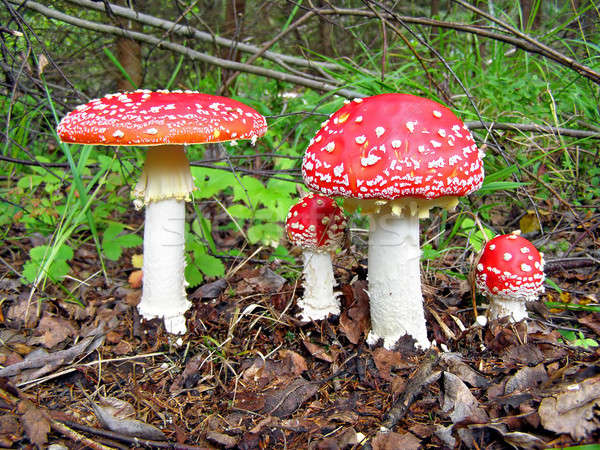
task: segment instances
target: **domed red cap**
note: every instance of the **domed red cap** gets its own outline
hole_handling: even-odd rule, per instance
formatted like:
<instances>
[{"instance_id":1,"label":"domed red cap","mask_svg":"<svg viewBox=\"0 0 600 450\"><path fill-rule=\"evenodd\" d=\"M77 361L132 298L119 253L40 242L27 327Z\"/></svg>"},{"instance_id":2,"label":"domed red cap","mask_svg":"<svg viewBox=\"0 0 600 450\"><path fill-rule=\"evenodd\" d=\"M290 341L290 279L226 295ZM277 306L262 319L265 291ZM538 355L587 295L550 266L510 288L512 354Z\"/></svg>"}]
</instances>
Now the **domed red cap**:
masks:
<instances>
[{"instance_id":1,"label":"domed red cap","mask_svg":"<svg viewBox=\"0 0 600 450\"><path fill-rule=\"evenodd\" d=\"M476 284L479 290L486 296L497 296L513 298L521 298L526 301L534 300L540 292L544 290L543 285L545 277L543 270L544 263L543 256L530 241L520 236L512 234L498 236L489 241L484 248L476 268Z\"/></svg>"},{"instance_id":2,"label":"domed red cap","mask_svg":"<svg viewBox=\"0 0 600 450\"><path fill-rule=\"evenodd\" d=\"M266 119L255 110L238 101L224 97L189 91L162 91L154 92L142 90L134 92L111 94L78 107L62 119L56 130L62 142L103 145L142 145L185 144L217 142L241 139L255 139L265 134L267 130Z\"/></svg>"},{"instance_id":3,"label":"domed red cap","mask_svg":"<svg viewBox=\"0 0 600 450\"><path fill-rule=\"evenodd\" d=\"M302 165L304 181L309 187L326 195L370 199L380 199L393 200L405 197L432 199L445 196L462 196L480 188L484 176L482 158L470 132L451 110L431 100L407 94L380 94L379 95L349 102L332 115L322 126L307 148Z\"/></svg>"},{"instance_id":4,"label":"domed red cap","mask_svg":"<svg viewBox=\"0 0 600 450\"><path fill-rule=\"evenodd\" d=\"M286 222L286 229L289 240L295 245L303 249L320 250L326 251L334 249L340 245L343 239L346 223L343 211L339 207L333 199L317 194L309 193L290 209Z\"/></svg>"}]
</instances>

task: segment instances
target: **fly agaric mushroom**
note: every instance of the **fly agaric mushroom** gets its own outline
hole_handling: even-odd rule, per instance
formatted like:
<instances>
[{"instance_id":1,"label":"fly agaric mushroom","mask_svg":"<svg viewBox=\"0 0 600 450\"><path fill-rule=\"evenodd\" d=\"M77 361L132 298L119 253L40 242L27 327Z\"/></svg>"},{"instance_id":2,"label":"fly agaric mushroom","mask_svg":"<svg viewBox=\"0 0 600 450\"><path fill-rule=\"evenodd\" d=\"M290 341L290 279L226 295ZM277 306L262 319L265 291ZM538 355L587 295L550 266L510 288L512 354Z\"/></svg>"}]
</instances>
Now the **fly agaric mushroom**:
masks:
<instances>
[{"instance_id":1,"label":"fly agaric mushroom","mask_svg":"<svg viewBox=\"0 0 600 450\"><path fill-rule=\"evenodd\" d=\"M430 344L427 337L420 280L419 218L427 217L431 207L455 208L459 197L473 192L481 186L484 176L481 153L478 149L469 130L449 109L433 101L408 94L383 94L348 102L328 119L310 142L305 154L302 167L304 180L309 187L326 195L346 197L343 207L350 210L361 208L362 212L370 215L368 278L372 329L367 340L370 345L382 338L385 348L392 348L401 336L407 334L415 340L418 347L428 348Z\"/></svg>"},{"instance_id":2,"label":"fly agaric mushroom","mask_svg":"<svg viewBox=\"0 0 600 450\"><path fill-rule=\"evenodd\" d=\"M57 130L60 139L67 143L119 146L148 146L144 168L133 192L136 209L146 205L144 238L143 291L138 310L144 319L163 318L168 333L181 334L186 333L185 313L191 304L186 298L184 273L185 261L184 245L185 201L189 201L195 187L184 145L245 139L255 140L267 131L266 119L253 109L235 100L191 91L141 91L111 94L78 107L61 120Z\"/></svg>"},{"instance_id":3,"label":"fly agaric mushroom","mask_svg":"<svg viewBox=\"0 0 600 450\"><path fill-rule=\"evenodd\" d=\"M340 303L333 291L335 283L330 252L339 247L344 237L346 222L343 212L333 199L317 194L309 193L296 204L291 207L286 220L286 229L289 241L303 250L304 272L304 296L297 304L302 310L299 318L304 321L325 319L330 315L338 315L340 311Z\"/></svg>"},{"instance_id":4,"label":"fly agaric mushroom","mask_svg":"<svg viewBox=\"0 0 600 450\"><path fill-rule=\"evenodd\" d=\"M543 269L544 263L543 256L530 241L516 234L498 235L486 244L475 267L475 281L479 291L491 301L487 313L487 319L496 320L508 316L511 321L517 322L527 318L526 302L535 300L539 293L543 293L545 276Z\"/></svg>"}]
</instances>

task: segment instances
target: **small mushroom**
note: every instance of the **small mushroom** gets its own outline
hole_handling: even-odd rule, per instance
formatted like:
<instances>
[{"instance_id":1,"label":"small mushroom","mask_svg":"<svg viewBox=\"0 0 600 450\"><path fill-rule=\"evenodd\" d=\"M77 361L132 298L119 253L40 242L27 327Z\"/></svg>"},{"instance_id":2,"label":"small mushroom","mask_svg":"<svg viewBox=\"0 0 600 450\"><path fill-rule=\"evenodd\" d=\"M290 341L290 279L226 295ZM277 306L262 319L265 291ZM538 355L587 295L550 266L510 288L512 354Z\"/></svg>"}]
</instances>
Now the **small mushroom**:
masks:
<instances>
[{"instance_id":1,"label":"small mushroom","mask_svg":"<svg viewBox=\"0 0 600 450\"><path fill-rule=\"evenodd\" d=\"M266 119L253 109L240 102L228 98L189 91L155 91L139 90L135 92L111 94L78 107L61 120L56 131L63 142L111 146L148 146L143 172L133 191L135 208L146 206L144 235L143 290L138 310L144 319L163 318L168 333L181 334L186 332L185 313L191 304L186 298L184 274L185 260L184 245L185 201L189 201L195 187L184 145L244 139L255 140L267 131Z\"/></svg>"},{"instance_id":2,"label":"small mushroom","mask_svg":"<svg viewBox=\"0 0 600 450\"><path fill-rule=\"evenodd\" d=\"M544 291L543 285L545 278L543 256L530 241L516 234L499 235L490 240L483 249L475 268L475 279L476 285L480 292L489 299L490 303L486 316L490 320L495 320L506 317L515 322L527 319L526 303L537 299L538 295Z\"/></svg>"},{"instance_id":3,"label":"small mushroom","mask_svg":"<svg viewBox=\"0 0 600 450\"><path fill-rule=\"evenodd\" d=\"M304 265L304 297L298 301L298 305L301 309L300 317L301 321L321 320L340 313L340 302L333 290L335 283L330 252L338 248L343 240L346 224L343 212L333 199L317 194L309 193L296 204L291 207L286 220L286 230L290 242L302 249Z\"/></svg>"},{"instance_id":4,"label":"small mushroom","mask_svg":"<svg viewBox=\"0 0 600 450\"><path fill-rule=\"evenodd\" d=\"M385 348L392 348L401 337L408 334L415 340L417 347L426 348L430 346L426 328L420 277L419 218L427 217L431 208L438 206L450 209L455 207L460 197L479 189L484 177L482 155L470 132L451 110L432 100L407 94L383 94L351 101L334 113L321 127L305 152L302 168L304 180L308 187L325 195L345 197L344 206L346 210L359 209L370 216L368 275L372 329L367 340L370 345L382 338Z\"/></svg>"}]
</instances>

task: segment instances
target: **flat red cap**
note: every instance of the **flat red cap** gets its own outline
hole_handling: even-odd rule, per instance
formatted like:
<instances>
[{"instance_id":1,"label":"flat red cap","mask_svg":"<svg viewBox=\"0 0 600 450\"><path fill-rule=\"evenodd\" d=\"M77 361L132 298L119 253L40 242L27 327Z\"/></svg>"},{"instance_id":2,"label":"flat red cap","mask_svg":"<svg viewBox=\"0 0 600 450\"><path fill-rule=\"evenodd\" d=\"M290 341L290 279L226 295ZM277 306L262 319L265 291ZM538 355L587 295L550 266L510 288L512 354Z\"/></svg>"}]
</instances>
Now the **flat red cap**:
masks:
<instances>
[{"instance_id":1,"label":"flat red cap","mask_svg":"<svg viewBox=\"0 0 600 450\"><path fill-rule=\"evenodd\" d=\"M499 296L520 299L527 301L534 300L540 292L543 292L543 285L545 277L543 270L544 263L542 255L531 242L520 236L513 234L497 236L488 242L484 248L475 270L476 284L483 295L490 296Z\"/></svg>"},{"instance_id":2,"label":"flat red cap","mask_svg":"<svg viewBox=\"0 0 600 450\"><path fill-rule=\"evenodd\" d=\"M318 250L332 250L338 247L342 242L346 225L344 213L332 199L318 194L309 193L290 209L286 222L286 229L289 240L295 245L303 249Z\"/></svg>"},{"instance_id":3,"label":"flat red cap","mask_svg":"<svg viewBox=\"0 0 600 450\"><path fill-rule=\"evenodd\" d=\"M309 187L326 195L358 198L395 200L405 197L432 199L445 196L462 196L480 188L484 177L482 158L470 132L451 110L431 100L407 94L393 93L353 100L342 107L329 118L311 141L305 153L302 168L304 180Z\"/></svg>"},{"instance_id":4,"label":"flat red cap","mask_svg":"<svg viewBox=\"0 0 600 450\"><path fill-rule=\"evenodd\" d=\"M140 145L187 144L217 142L241 139L255 139L265 134L267 127L265 118L255 110L238 101L229 98L189 91L160 91L154 92L142 90L136 92L111 94L78 107L61 120L56 131L63 142L74 143L118 146L123 145Z\"/></svg>"}]
</instances>

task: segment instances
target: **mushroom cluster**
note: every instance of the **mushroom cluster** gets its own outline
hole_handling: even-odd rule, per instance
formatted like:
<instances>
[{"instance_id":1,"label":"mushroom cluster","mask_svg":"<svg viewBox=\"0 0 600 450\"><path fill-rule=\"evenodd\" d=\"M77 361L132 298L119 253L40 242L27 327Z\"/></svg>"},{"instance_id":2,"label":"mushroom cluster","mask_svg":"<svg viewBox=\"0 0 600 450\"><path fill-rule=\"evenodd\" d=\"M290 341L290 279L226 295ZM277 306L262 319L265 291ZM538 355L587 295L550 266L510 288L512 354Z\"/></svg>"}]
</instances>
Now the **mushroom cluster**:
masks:
<instances>
[{"instance_id":1,"label":"mushroom cluster","mask_svg":"<svg viewBox=\"0 0 600 450\"><path fill-rule=\"evenodd\" d=\"M545 279L543 254L528 240L516 234L499 235L490 240L483 249L475 268L475 281L479 291L491 301L487 313L487 319L495 320L507 317L512 321L517 322L527 318L526 303L534 300L545 290L543 285Z\"/></svg>"},{"instance_id":2,"label":"mushroom cluster","mask_svg":"<svg viewBox=\"0 0 600 450\"><path fill-rule=\"evenodd\" d=\"M290 242L302 249L304 266L304 294L302 299L298 301L298 305L301 309L300 319L304 321L321 320L340 313L340 302L333 290L335 283L330 252L339 247L344 237L346 222L343 212L333 199L317 194L309 193L291 208L287 216L286 225L286 231Z\"/></svg>"},{"instance_id":3,"label":"mushroom cluster","mask_svg":"<svg viewBox=\"0 0 600 450\"><path fill-rule=\"evenodd\" d=\"M190 91L141 91L111 94L80 106L63 118L56 130L62 142L112 146L147 146L146 160L142 174L133 191L136 208L146 207L144 238L143 285L142 299L137 309L145 319L163 318L168 333L181 334L186 332L185 313L190 305L186 295L184 274L185 262L184 244L185 205L195 187L187 157L184 150L185 145L245 139L255 140L266 133L267 127L265 118L255 110L233 99Z\"/></svg>"},{"instance_id":4,"label":"mushroom cluster","mask_svg":"<svg viewBox=\"0 0 600 450\"><path fill-rule=\"evenodd\" d=\"M370 216L368 277L372 328L367 340L371 345L381 338L386 348L392 348L399 338L407 334L415 340L418 347L427 348L430 344L427 336L420 280L419 219L428 215L430 209L439 206L451 209L458 203L458 197L471 193L481 186L484 176L482 154L469 131L449 108L431 100L407 94L382 94L349 102L327 119L310 143L304 156L302 168L304 180L308 187L325 195L345 197L344 208L350 210L359 209Z\"/></svg>"}]
</instances>

